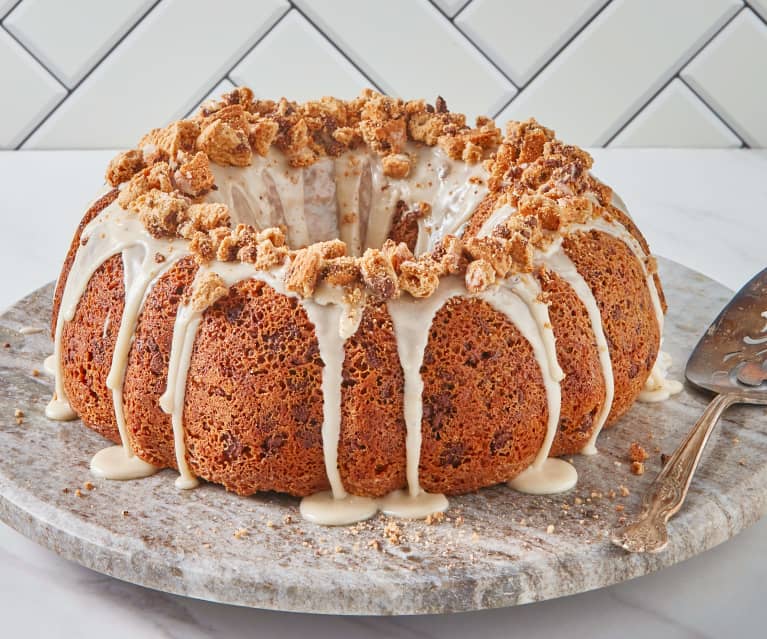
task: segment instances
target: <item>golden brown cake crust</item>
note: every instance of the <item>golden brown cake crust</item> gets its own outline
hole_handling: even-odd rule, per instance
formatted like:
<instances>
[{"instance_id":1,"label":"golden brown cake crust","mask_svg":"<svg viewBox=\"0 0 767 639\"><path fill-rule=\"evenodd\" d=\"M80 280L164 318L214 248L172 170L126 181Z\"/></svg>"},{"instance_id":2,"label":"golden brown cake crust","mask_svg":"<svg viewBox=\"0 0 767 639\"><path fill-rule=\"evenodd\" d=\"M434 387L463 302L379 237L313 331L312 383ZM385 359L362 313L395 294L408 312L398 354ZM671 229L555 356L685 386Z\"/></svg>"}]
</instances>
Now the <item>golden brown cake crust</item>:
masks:
<instances>
[{"instance_id":1,"label":"golden brown cake crust","mask_svg":"<svg viewBox=\"0 0 767 639\"><path fill-rule=\"evenodd\" d=\"M545 299L549 305L549 315L556 342L557 359L565 375L560 384L562 400L558 430L550 452L551 457L577 453L583 449L597 424L597 418L605 400L605 384L594 335L586 308L567 283L551 271L541 269L537 274Z\"/></svg>"},{"instance_id":2,"label":"golden brown cake crust","mask_svg":"<svg viewBox=\"0 0 767 639\"><path fill-rule=\"evenodd\" d=\"M660 333L643 271L637 258L623 242L604 233L594 230L587 233L576 233L564 239L563 248L591 289L599 307L612 362L615 392L608 423L612 423L628 409L641 390L651 371L660 347Z\"/></svg>"},{"instance_id":3,"label":"golden brown cake crust","mask_svg":"<svg viewBox=\"0 0 767 639\"><path fill-rule=\"evenodd\" d=\"M405 474L405 441L406 431L403 409L403 392L404 382L391 320L384 303L366 307L357 332L345 343L345 358L343 370L342 405L342 420L338 452L338 464L344 488L352 494L379 497L406 485Z\"/></svg>"},{"instance_id":4,"label":"golden brown cake crust","mask_svg":"<svg viewBox=\"0 0 767 639\"><path fill-rule=\"evenodd\" d=\"M452 298L440 309L433 320L422 369L424 386L423 399L422 445L419 470L421 485L426 490L450 495L467 492L513 478L533 461L541 446L545 435L548 411L541 373L530 345L505 317L482 300Z\"/></svg>"},{"instance_id":5,"label":"golden brown cake crust","mask_svg":"<svg viewBox=\"0 0 767 639\"><path fill-rule=\"evenodd\" d=\"M63 384L71 406L87 425L115 443L121 440L114 412L111 392L106 386L106 379L109 373L124 305L124 291L121 255L115 255L107 260L94 274L90 280L71 320L64 323L62 339L62 365L64 373Z\"/></svg>"},{"instance_id":6,"label":"golden brown cake crust","mask_svg":"<svg viewBox=\"0 0 767 639\"><path fill-rule=\"evenodd\" d=\"M188 461L194 473L205 479L223 484L227 489L245 495L259 491L272 490L303 496L328 488L322 449L323 402L320 388L322 364L313 326L295 299L287 298L261 282L249 280L234 285L227 296L206 310L200 325L188 375L184 412L185 438Z\"/></svg>"}]
</instances>

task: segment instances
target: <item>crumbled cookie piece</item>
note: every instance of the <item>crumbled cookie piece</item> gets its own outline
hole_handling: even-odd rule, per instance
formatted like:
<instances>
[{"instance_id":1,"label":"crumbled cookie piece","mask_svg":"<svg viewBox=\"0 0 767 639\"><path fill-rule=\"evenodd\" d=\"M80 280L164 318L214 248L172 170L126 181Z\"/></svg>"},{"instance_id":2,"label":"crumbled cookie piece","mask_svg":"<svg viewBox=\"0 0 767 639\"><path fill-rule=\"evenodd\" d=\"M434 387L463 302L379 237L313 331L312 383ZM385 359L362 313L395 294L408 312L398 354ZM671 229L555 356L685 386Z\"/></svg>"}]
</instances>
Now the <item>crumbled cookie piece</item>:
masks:
<instances>
[{"instance_id":1,"label":"crumbled cookie piece","mask_svg":"<svg viewBox=\"0 0 767 639\"><path fill-rule=\"evenodd\" d=\"M382 251L368 248L365 252L359 262L360 270L363 281L368 288L372 290L375 295L383 299L391 299L399 295L398 277L393 267L391 262Z\"/></svg>"},{"instance_id":2,"label":"crumbled cookie piece","mask_svg":"<svg viewBox=\"0 0 767 639\"><path fill-rule=\"evenodd\" d=\"M401 274L401 266L404 261L414 261L415 258L412 252L404 242L395 243L392 239L387 239L381 248L381 252L389 262L397 275Z\"/></svg>"},{"instance_id":3,"label":"crumbled cookie piece","mask_svg":"<svg viewBox=\"0 0 767 639\"><path fill-rule=\"evenodd\" d=\"M362 278L359 260L351 256L343 256L326 260L322 273L322 279L330 285L348 287L359 281Z\"/></svg>"},{"instance_id":4,"label":"crumbled cookie piece","mask_svg":"<svg viewBox=\"0 0 767 639\"><path fill-rule=\"evenodd\" d=\"M286 278L286 286L287 290L299 293L302 297L311 297L317 285L322 268L322 256L319 251L313 246L299 250L294 256L289 268Z\"/></svg>"},{"instance_id":5,"label":"crumbled cookie piece","mask_svg":"<svg viewBox=\"0 0 767 639\"><path fill-rule=\"evenodd\" d=\"M630 444L630 447L628 457L631 462L643 462L648 459L649 455L646 451L638 442L635 441Z\"/></svg>"},{"instance_id":6,"label":"crumbled cookie piece","mask_svg":"<svg viewBox=\"0 0 767 639\"><path fill-rule=\"evenodd\" d=\"M217 164L225 166L249 166L252 159L252 152L247 134L241 130L233 128L219 119L211 123L204 128L197 139L197 145L200 150L207 154L208 158Z\"/></svg>"},{"instance_id":7,"label":"crumbled cookie piece","mask_svg":"<svg viewBox=\"0 0 767 639\"><path fill-rule=\"evenodd\" d=\"M206 193L212 189L215 183L215 179L210 167L208 157L202 152L198 152L192 158L185 162L178 168L174 174L176 184L181 191L192 197L198 197Z\"/></svg>"},{"instance_id":8,"label":"crumbled cookie piece","mask_svg":"<svg viewBox=\"0 0 767 639\"><path fill-rule=\"evenodd\" d=\"M183 222L179 225L178 230L179 235L187 239L191 239L192 235L199 231L207 232L217 228L225 227L229 227L230 223L230 214L227 206L219 203L201 203L190 205L185 214Z\"/></svg>"},{"instance_id":9,"label":"crumbled cookie piece","mask_svg":"<svg viewBox=\"0 0 767 639\"><path fill-rule=\"evenodd\" d=\"M384 530L384 535L388 542L393 545L399 545L403 540L403 531L401 526L397 521L390 519L385 523Z\"/></svg>"},{"instance_id":10,"label":"crumbled cookie piece","mask_svg":"<svg viewBox=\"0 0 767 639\"><path fill-rule=\"evenodd\" d=\"M465 269L467 262L464 255L464 244L461 239L453 235L446 235L435 248L431 254L432 260L440 265L440 275L445 275L458 273Z\"/></svg>"},{"instance_id":11,"label":"crumbled cookie piece","mask_svg":"<svg viewBox=\"0 0 767 639\"><path fill-rule=\"evenodd\" d=\"M164 156L174 160L180 151L190 153L194 151L195 142L200 132L199 124L193 120L179 120L172 123L165 128L155 129L143 137L139 143L139 148L148 147L155 147L163 152Z\"/></svg>"},{"instance_id":12,"label":"crumbled cookie piece","mask_svg":"<svg viewBox=\"0 0 767 639\"><path fill-rule=\"evenodd\" d=\"M184 215L189 206L188 200L162 191L158 189L152 189L129 204L131 210L138 214L143 224L152 236L158 238L175 236L177 231L179 222L184 219Z\"/></svg>"},{"instance_id":13,"label":"crumbled cookie piece","mask_svg":"<svg viewBox=\"0 0 767 639\"><path fill-rule=\"evenodd\" d=\"M345 256L347 252L346 244L341 239L333 239L328 241L318 242L313 245L323 259L331 259Z\"/></svg>"},{"instance_id":14,"label":"crumbled cookie piece","mask_svg":"<svg viewBox=\"0 0 767 639\"><path fill-rule=\"evenodd\" d=\"M119 154L111 160L108 166L106 174L106 180L110 185L115 186L127 181L134 175L145 167L143 155L140 151L134 149Z\"/></svg>"},{"instance_id":15,"label":"crumbled cookie piece","mask_svg":"<svg viewBox=\"0 0 767 639\"><path fill-rule=\"evenodd\" d=\"M413 260L403 262L400 266L399 284L401 289L409 293L414 297L419 298L428 297L436 290L439 285L438 265L428 260Z\"/></svg>"},{"instance_id":16,"label":"crumbled cookie piece","mask_svg":"<svg viewBox=\"0 0 767 639\"><path fill-rule=\"evenodd\" d=\"M216 250L210 237L206 232L198 231L194 231L186 238L190 240L189 249L198 264L207 264L215 258Z\"/></svg>"},{"instance_id":17,"label":"crumbled cookie piece","mask_svg":"<svg viewBox=\"0 0 767 639\"><path fill-rule=\"evenodd\" d=\"M131 203L143 195L153 190L158 190L167 193L174 191L171 176L170 166L165 162L159 162L144 169L132 177L128 183L123 186L118 196L117 201L121 207L126 209L130 207Z\"/></svg>"},{"instance_id":18,"label":"crumbled cookie piece","mask_svg":"<svg viewBox=\"0 0 767 639\"><path fill-rule=\"evenodd\" d=\"M496 282L496 274L495 270L489 262L483 259L478 259L469 263L466 270L465 279L466 289L473 293L477 293L483 291Z\"/></svg>"},{"instance_id":19,"label":"crumbled cookie piece","mask_svg":"<svg viewBox=\"0 0 767 639\"><path fill-rule=\"evenodd\" d=\"M441 523L445 520L446 517L444 512L436 512L428 515L425 519L425 523L428 525L433 525Z\"/></svg>"},{"instance_id":20,"label":"crumbled cookie piece","mask_svg":"<svg viewBox=\"0 0 767 639\"><path fill-rule=\"evenodd\" d=\"M510 272L512 265L512 254L509 241L500 238L491 236L482 238L474 237L470 238L464 243L464 247L469 256L475 260L483 260L491 266L499 278L505 278Z\"/></svg>"},{"instance_id":21,"label":"crumbled cookie piece","mask_svg":"<svg viewBox=\"0 0 767 639\"><path fill-rule=\"evenodd\" d=\"M279 124L273 120L262 117L257 117L250 122L248 134L250 143L256 153L261 156L265 156L274 142L279 131Z\"/></svg>"},{"instance_id":22,"label":"crumbled cookie piece","mask_svg":"<svg viewBox=\"0 0 767 639\"><path fill-rule=\"evenodd\" d=\"M643 462L637 461L633 461L631 464L631 472L635 475L642 475L645 471L645 467Z\"/></svg>"},{"instance_id":23,"label":"crumbled cookie piece","mask_svg":"<svg viewBox=\"0 0 767 639\"><path fill-rule=\"evenodd\" d=\"M208 272L203 274L195 280L194 288L191 295L190 304L193 309L197 311L203 311L213 305L220 299L228 294L228 289L223 279L216 273L212 272Z\"/></svg>"},{"instance_id":24,"label":"crumbled cookie piece","mask_svg":"<svg viewBox=\"0 0 767 639\"><path fill-rule=\"evenodd\" d=\"M409 175L411 168L411 161L408 155L400 153L384 156L382 160L382 167L384 175L397 179L404 179Z\"/></svg>"}]
</instances>

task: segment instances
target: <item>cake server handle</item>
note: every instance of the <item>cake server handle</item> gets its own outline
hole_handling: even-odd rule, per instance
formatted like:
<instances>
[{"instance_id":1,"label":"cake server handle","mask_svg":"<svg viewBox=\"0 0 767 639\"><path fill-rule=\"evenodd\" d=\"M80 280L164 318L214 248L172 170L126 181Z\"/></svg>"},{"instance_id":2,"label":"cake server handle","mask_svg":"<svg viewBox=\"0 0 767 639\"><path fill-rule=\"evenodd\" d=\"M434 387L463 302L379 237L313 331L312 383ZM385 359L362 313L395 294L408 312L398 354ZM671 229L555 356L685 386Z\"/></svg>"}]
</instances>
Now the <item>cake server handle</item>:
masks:
<instances>
[{"instance_id":1,"label":"cake server handle","mask_svg":"<svg viewBox=\"0 0 767 639\"><path fill-rule=\"evenodd\" d=\"M612 542L630 552L659 552L665 548L668 542L667 522L681 507L685 499L694 473L698 465L703 450L715 426L726 409L736 403L755 403L753 398L748 398L736 392L715 395L701 416L644 494L641 514L635 522L615 531Z\"/></svg>"}]
</instances>

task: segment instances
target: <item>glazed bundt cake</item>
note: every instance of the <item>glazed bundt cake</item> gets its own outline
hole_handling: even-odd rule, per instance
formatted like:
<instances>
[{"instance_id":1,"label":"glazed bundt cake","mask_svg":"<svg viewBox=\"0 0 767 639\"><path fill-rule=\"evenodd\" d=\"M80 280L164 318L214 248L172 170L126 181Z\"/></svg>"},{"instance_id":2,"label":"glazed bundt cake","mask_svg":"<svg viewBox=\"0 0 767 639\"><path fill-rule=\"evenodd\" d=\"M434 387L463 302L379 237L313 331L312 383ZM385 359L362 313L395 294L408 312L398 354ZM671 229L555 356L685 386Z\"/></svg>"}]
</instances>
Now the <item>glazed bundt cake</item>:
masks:
<instances>
[{"instance_id":1,"label":"glazed bundt cake","mask_svg":"<svg viewBox=\"0 0 767 639\"><path fill-rule=\"evenodd\" d=\"M586 152L563 143L535 121L509 123L504 136L491 119L478 118L473 129L439 97L435 104L395 99L369 91L349 102L328 98L304 104L254 99L252 91L240 88L202 107L197 116L149 132L134 149L118 155L107 168L108 190L87 211L75 235L56 288L52 323L56 392L46 414L55 419L81 418L86 425L119 445L96 454L91 469L102 476L123 479L147 475L162 467L179 470L178 487L192 488L200 477L243 495L272 490L303 497L302 514L320 523L346 523L383 511L416 518L446 508L446 497L502 482L529 493L557 492L575 485L575 468L555 456L594 452L598 433L622 415L643 390L658 358L666 302L646 243L618 198L589 172L593 161ZM656 371L648 400L664 394L662 376Z\"/></svg>"}]
</instances>

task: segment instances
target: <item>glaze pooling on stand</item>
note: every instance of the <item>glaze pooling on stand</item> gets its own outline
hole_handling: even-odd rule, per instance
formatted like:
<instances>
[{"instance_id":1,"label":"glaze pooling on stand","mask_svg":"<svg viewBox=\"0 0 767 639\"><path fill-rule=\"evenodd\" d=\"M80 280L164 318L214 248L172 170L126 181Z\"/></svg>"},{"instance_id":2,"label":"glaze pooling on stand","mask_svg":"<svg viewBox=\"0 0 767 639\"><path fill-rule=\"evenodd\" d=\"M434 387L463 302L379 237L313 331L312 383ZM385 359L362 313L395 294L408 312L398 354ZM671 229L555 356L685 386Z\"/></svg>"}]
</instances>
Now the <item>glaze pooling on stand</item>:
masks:
<instances>
[{"instance_id":1,"label":"glaze pooling on stand","mask_svg":"<svg viewBox=\"0 0 767 639\"><path fill-rule=\"evenodd\" d=\"M671 396L681 392L683 387L682 383L676 380L668 379L667 375L672 363L672 358L668 353L661 351L644 386L636 400L647 403L654 403L664 401Z\"/></svg>"},{"instance_id":2,"label":"glaze pooling on stand","mask_svg":"<svg viewBox=\"0 0 767 639\"><path fill-rule=\"evenodd\" d=\"M160 469L132 454L123 446L117 445L102 449L94 455L90 463L90 471L96 477L111 480L124 481L144 478L156 474Z\"/></svg>"}]
</instances>

